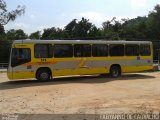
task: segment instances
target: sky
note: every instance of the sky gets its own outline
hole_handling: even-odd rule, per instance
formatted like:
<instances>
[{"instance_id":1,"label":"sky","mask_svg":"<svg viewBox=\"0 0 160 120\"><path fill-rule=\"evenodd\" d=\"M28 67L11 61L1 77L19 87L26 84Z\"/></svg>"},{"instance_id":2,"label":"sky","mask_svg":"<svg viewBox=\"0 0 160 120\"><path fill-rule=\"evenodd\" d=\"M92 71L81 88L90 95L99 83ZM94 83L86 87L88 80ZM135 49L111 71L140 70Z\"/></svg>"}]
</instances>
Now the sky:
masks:
<instances>
[{"instance_id":1,"label":"sky","mask_svg":"<svg viewBox=\"0 0 160 120\"><path fill-rule=\"evenodd\" d=\"M5 24L5 29L6 31L12 29L20 29L24 30L25 33L29 34L38 31L43 31L43 29L48 28L55 27L64 28L71 20L76 19L81 20L82 17L89 19L93 24L100 28L102 27L102 22L109 20L110 20L114 17L115 17L120 20L122 18L135 18L138 16L146 16L150 13L149 12L153 10L156 4L160 4L160 0L4 0L6 1L8 10L14 10L17 6L18 5L25 5L26 9L24 15L17 18L14 22L9 22L6 26Z\"/></svg>"}]
</instances>

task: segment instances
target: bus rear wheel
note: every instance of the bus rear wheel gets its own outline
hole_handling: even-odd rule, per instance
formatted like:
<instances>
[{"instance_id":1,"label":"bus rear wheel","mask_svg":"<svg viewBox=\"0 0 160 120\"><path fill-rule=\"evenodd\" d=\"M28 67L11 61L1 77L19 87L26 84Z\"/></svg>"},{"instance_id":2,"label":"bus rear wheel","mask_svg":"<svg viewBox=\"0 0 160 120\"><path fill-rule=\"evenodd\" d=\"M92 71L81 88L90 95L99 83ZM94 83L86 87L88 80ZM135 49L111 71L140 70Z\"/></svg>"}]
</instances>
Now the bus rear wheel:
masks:
<instances>
[{"instance_id":1,"label":"bus rear wheel","mask_svg":"<svg viewBox=\"0 0 160 120\"><path fill-rule=\"evenodd\" d=\"M49 71L46 69L41 69L37 71L36 78L40 81L49 81L51 77L50 71Z\"/></svg>"},{"instance_id":2,"label":"bus rear wheel","mask_svg":"<svg viewBox=\"0 0 160 120\"><path fill-rule=\"evenodd\" d=\"M110 76L114 78L116 78L120 76L121 74L121 70L119 66L115 65L116 66L112 66L110 70Z\"/></svg>"}]
</instances>

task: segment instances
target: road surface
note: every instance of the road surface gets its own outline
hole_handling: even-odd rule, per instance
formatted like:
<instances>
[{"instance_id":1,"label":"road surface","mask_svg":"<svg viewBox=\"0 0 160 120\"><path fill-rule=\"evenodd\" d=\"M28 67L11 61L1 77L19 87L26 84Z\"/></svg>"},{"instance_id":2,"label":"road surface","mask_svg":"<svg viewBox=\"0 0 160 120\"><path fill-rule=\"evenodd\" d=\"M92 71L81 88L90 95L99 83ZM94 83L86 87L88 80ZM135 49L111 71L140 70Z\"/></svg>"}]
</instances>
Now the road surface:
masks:
<instances>
[{"instance_id":1,"label":"road surface","mask_svg":"<svg viewBox=\"0 0 160 120\"><path fill-rule=\"evenodd\" d=\"M0 113L19 113L36 114L40 113L69 114L75 113L79 114L92 113L90 114L109 113L120 113L143 112L156 112L160 111L160 72L152 72L148 73L127 74L123 75L119 78L111 78L104 76L88 76L74 77L60 78L56 78L51 81L47 82L38 82L35 80L11 81L9 81L5 73L0 73Z\"/></svg>"}]
</instances>

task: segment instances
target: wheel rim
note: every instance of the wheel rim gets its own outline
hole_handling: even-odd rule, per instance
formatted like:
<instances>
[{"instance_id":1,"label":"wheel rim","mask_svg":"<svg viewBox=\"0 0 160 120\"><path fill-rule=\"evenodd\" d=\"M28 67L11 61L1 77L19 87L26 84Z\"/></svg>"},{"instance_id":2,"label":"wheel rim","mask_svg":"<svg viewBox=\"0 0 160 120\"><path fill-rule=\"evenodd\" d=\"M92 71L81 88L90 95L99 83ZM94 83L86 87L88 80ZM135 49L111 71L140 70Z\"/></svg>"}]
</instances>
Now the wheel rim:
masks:
<instances>
[{"instance_id":1,"label":"wheel rim","mask_svg":"<svg viewBox=\"0 0 160 120\"><path fill-rule=\"evenodd\" d=\"M119 74L119 73L118 69L113 69L112 74L113 77L117 77Z\"/></svg>"},{"instance_id":2,"label":"wheel rim","mask_svg":"<svg viewBox=\"0 0 160 120\"><path fill-rule=\"evenodd\" d=\"M47 80L49 75L46 73L41 73L40 77L42 81L43 80Z\"/></svg>"}]
</instances>

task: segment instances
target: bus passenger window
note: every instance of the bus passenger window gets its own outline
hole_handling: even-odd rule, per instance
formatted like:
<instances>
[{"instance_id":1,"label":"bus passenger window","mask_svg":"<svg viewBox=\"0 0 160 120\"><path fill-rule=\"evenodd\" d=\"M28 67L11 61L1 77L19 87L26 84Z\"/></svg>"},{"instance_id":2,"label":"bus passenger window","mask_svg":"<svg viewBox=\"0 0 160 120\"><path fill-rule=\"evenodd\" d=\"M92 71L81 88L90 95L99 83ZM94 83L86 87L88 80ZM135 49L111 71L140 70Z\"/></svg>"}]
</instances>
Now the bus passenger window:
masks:
<instances>
[{"instance_id":1,"label":"bus passenger window","mask_svg":"<svg viewBox=\"0 0 160 120\"><path fill-rule=\"evenodd\" d=\"M93 44L92 47L92 56L95 57L101 57L108 56L108 45L102 44Z\"/></svg>"},{"instance_id":2,"label":"bus passenger window","mask_svg":"<svg viewBox=\"0 0 160 120\"><path fill-rule=\"evenodd\" d=\"M52 46L51 44L36 44L34 48L35 59L36 58L52 58L53 57L53 53Z\"/></svg>"},{"instance_id":3,"label":"bus passenger window","mask_svg":"<svg viewBox=\"0 0 160 120\"><path fill-rule=\"evenodd\" d=\"M11 62L12 60L11 65L13 67L14 67L18 65L26 63L31 61L31 53L29 48L13 48L12 51L12 55L11 60L12 58Z\"/></svg>"},{"instance_id":4,"label":"bus passenger window","mask_svg":"<svg viewBox=\"0 0 160 120\"><path fill-rule=\"evenodd\" d=\"M87 44L75 44L74 47L74 56L77 57L91 57L91 45Z\"/></svg>"},{"instance_id":5,"label":"bus passenger window","mask_svg":"<svg viewBox=\"0 0 160 120\"><path fill-rule=\"evenodd\" d=\"M139 45L135 45L129 44L131 45L127 44L125 46L125 55L128 56L139 56Z\"/></svg>"},{"instance_id":6,"label":"bus passenger window","mask_svg":"<svg viewBox=\"0 0 160 120\"><path fill-rule=\"evenodd\" d=\"M73 46L70 44L55 44L54 47L54 57L56 58L60 58L73 57Z\"/></svg>"},{"instance_id":7,"label":"bus passenger window","mask_svg":"<svg viewBox=\"0 0 160 120\"><path fill-rule=\"evenodd\" d=\"M150 45L145 44L141 44L140 47L140 55L143 56L150 56L151 54Z\"/></svg>"},{"instance_id":8,"label":"bus passenger window","mask_svg":"<svg viewBox=\"0 0 160 120\"><path fill-rule=\"evenodd\" d=\"M120 44L110 44L109 47L109 55L112 56L124 56L124 45Z\"/></svg>"}]
</instances>

